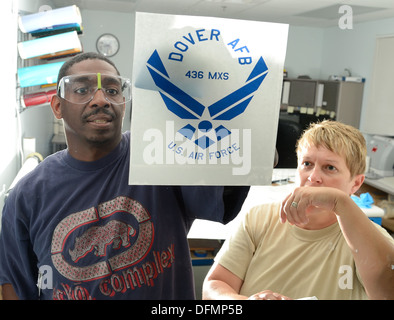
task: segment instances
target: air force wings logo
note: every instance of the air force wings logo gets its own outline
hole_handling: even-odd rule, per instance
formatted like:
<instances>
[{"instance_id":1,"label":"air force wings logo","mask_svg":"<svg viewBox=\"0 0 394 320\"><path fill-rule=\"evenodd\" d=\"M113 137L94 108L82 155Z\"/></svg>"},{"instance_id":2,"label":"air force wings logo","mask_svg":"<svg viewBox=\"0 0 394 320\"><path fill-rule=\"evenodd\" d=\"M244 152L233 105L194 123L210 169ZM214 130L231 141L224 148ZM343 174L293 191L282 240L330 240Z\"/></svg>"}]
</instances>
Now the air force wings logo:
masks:
<instances>
[{"instance_id":1,"label":"air force wings logo","mask_svg":"<svg viewBox=\"0 0 394 320\"><path fill-rule=\"evenodd\" d=\"M155 84L159 88L159 92L168 110L182 119L197 120L198 122L197 128L190 123L178 130L178 132L188 139L191 140L195 139L194 143L201 148L205 149L215 143L211 136L204 134L196 140L194 136L197 129L204 133L210 132L215 129L216 142L231 134L231 131L221 124L214 129L211 120L230 121L244 112L258 89L268 73L268 68L263 58L259 59L243 86L217 101L209 106L205 106L171 82L170 78L156 49L147 61L147 67ZM203 120L202 117L207 108L210 120Z\"/></svg>"}]
</instances>

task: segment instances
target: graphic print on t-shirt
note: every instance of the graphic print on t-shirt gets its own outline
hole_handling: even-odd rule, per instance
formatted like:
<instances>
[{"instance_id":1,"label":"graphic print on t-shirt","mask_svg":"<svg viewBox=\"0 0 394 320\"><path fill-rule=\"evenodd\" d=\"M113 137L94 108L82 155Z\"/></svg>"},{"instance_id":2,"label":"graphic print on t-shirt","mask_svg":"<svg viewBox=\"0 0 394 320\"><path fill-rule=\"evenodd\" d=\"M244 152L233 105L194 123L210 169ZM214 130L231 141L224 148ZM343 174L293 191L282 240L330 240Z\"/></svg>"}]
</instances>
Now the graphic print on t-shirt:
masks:
<instances>
[{"instance_id":1,"label":"graphic print on t-shirt","mask_svg":"<svg viewBox=\"0 0 394 320\"><path fill-rule=\"evenodd\" d=\"M121 245L127 248L130 244L129 237L134 236L136 232L133 227L119 220L112 220L103 226L93 227L89 228L81 237L77 237L75 241L75 247L73 250L69 249L69 253L73 261L76 262L94 249L95 256L106 256L106 247L112 244L114 249L119 249Z\"/></svg>"},{"instance_id":2,"label":"graphic print on t-shirt","mask_svg":"<svg viewBox=\"0 0 394 320\"><path fill-rule=\"evenodd\" d=\"M151 250L154 237L154 228L149 213L140 203L127 197L121 196L101 204L97 208L93 207L70 215L63 219L56 227L52 239L51 253L53 265L58 272L67 279L79 285L74 290L67 284L61 284L63 288L53 288L53 299L61 299L96 298L91 297L84 283L98 280L101 294L105 296L112 296L119 292L123 293L130 289L134 289L143 285L154 286L153 279L163 272L163 268L168 268L172 265L174 258L174 248L171 244L168 249L161 252L153 252L153 261L145 262L141 267L136 265L144 259Z\"/></svg>"}]
</instances>

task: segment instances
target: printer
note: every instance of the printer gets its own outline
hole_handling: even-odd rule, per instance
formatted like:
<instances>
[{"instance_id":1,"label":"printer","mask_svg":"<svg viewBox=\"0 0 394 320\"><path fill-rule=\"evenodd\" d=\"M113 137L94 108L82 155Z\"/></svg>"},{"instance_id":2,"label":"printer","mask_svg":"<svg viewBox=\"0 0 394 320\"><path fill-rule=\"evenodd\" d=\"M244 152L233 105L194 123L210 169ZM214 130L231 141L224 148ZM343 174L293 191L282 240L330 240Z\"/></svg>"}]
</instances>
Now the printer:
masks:
<instances>
[{"instance_id":1,"label":"printer","mask_svg":"<svg viewBox=\"0 0 394 320\"><path fill-rule=\"evenodd\" d=\"M394 138L376 135L371 135L363 134L366 140L367 148L367 155L369 159L369 165L367 166L367 170L366 177L370 179L378 179L386 177L390 177L394 176Z\"/></svg>"}]
</instances>

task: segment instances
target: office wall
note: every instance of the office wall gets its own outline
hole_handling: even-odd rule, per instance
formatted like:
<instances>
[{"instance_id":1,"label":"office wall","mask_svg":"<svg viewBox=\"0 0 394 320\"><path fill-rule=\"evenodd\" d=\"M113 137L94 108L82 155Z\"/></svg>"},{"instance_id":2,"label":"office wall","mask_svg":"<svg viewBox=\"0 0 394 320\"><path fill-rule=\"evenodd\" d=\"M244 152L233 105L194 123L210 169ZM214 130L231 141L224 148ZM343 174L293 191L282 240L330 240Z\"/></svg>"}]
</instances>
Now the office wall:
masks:
<instances>
[{"instance_id":1,"label":"office wall","mask_svg":"<svg viewBox=\"0 0 394 320\"><path fill-rule=\"evenodd\" d=\"M295 78L301 75L307 75L313 78L317 79L321 77L321 72L324 36L324 29L318 28L311 28L294 26L290 26L289 28L287 52L284 66L288 72L288 77Z\"/></svg>"},{"instance_id":2,"label":"office wall","mask_svg":"<svg viewBox=\"0 0 394 320\"><path fill-rule=\"evenodd\" d=\"M116 36L120 43L120 48L118 53L114 56L110 58L116 65L122 75L131 79L132 75L132 68L134 45L134 35L133 37L134 20L135 16L131 13L125 13L88 10L81 10L82 19L84 28L84 33L80 38L82 43L84 52L88 52L90 51L97 52L96 47L96 42L99 36L105 33L110 33ZM130 102L126 107L126 112L123 124L123 131L130 130Z\"/></svg>"},{"instance_id":3,"label":"office wall","mask_svg":"<svg viewBox=\"0 0 394 320\"><path fill-rule=\"evenodd\" d=\"M131 77L132 69L131 63L133 54L134 33L133 29L135 20L134 14L88 10L81 10L84 28L84 34L81 40L84 46L84 51L96 51L95 45L98 36L104 33L111 33L119 38L121 45L119 53L112 58L124 75ZM313 77L319 77L320 73L324 29L290 26L289 32L288 51L286 58L285 65L291 77L307 74Z\"/></svg>"},{"instance_id":4,"label":"office wall","mask_svg":"<svg viewBox=\"0 0 394 320\"><path fill-rule=\"evenodd\" d=\"M324 38L322 54L321 77L324 79L332 74L345 75L344 69L349 68L354 76L360 76L366 78L364 90L360 129L362 130L368 120L365 116L368 105L368 97L370 89L373 69L374 56L376 40L378 36L394 34L394 18L362 23L353 25L353 29L345 30L335 27L324 29L323 38Z\"/></svg>"}]
</instances>

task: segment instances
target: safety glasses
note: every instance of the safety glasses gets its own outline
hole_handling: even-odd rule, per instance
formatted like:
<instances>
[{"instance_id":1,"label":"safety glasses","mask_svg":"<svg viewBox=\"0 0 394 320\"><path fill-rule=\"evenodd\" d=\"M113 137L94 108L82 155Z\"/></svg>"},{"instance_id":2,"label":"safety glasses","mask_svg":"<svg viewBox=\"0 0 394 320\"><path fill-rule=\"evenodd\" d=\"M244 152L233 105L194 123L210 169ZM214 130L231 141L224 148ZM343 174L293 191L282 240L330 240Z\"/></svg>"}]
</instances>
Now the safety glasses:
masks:
<instances>
[{"instance_id":1,"label":"safety glasses","mask_svg":"<svg viewBox=\"0 0 394 320\"><path fill-rule=\"evenodd\" d=\"M101 90L107 101L113 104L123 104L131 100L131 83L130 79L114 75L110 75L98 73L91 73L87 74L81 74L66 76L59 81L58 88L58 95L62 98L74 104L86 104L93 100L94 96L98 90Z\"/></svg>"}]
</instances>

